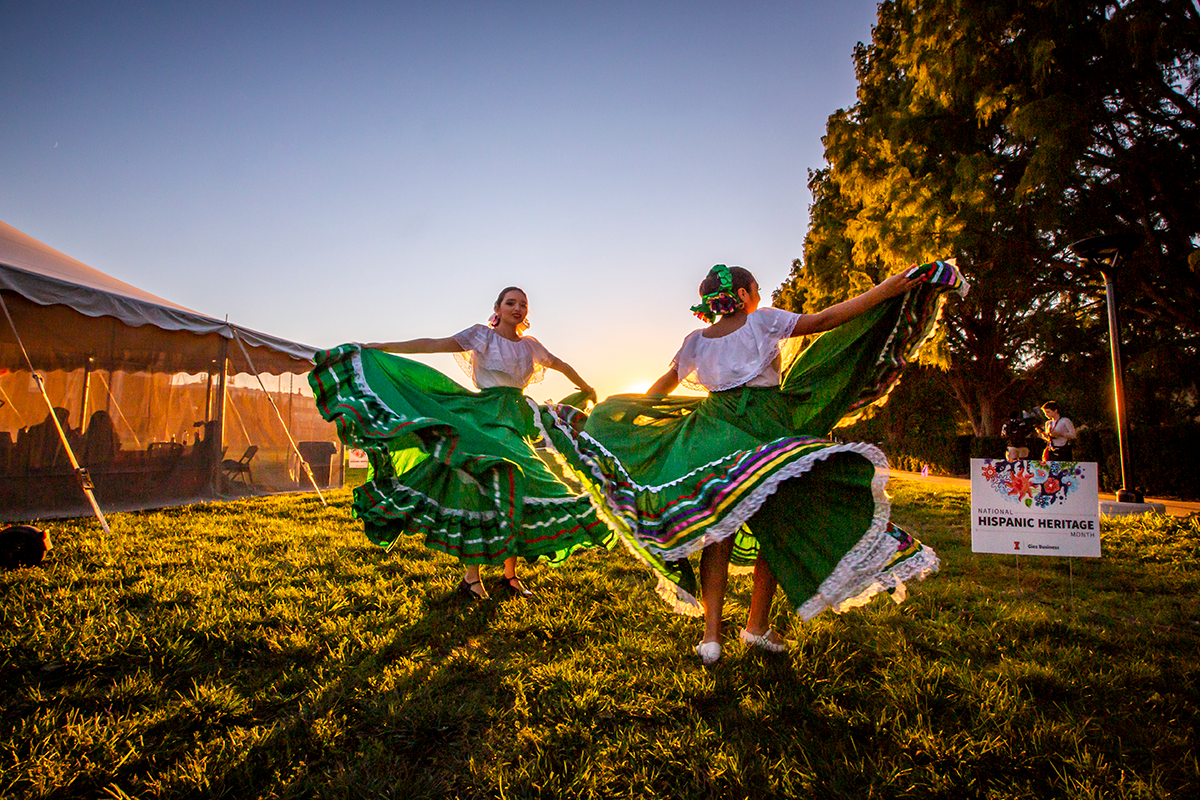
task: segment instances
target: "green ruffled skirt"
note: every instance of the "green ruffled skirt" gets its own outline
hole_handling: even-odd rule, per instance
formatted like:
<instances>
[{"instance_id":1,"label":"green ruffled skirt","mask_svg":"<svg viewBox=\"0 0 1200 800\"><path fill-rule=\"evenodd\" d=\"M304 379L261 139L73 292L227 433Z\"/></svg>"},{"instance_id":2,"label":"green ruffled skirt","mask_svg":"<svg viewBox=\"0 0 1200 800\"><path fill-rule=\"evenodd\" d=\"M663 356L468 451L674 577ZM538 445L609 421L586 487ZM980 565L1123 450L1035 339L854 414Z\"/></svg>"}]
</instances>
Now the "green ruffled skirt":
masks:
<instances>
[{"instance_id":1,"label":"green ruffled skirt","mask_svg":"<svg viewBox=\"0 0 1200 800\"><path fill-rule=\"evenodd\" d=\"M425 545L471 564L498 564L511 556L560 563L579 547L611 545L616 539L598 516L587 494L576 493L555 475L534 445L552 448L571 444L552 422L563 415L530 400L517 388L495 388L473 393L436 370L398 356L349 344L317 353L310 380L321 415L335 423L345 446L364 449L370 464L369 479L354 490L352 513L363 522L367 536L377 544L389 546L403 533L423 536Z\"/></svg>"},{"instance_id":2,"label":"green ruffled skirt","mask_svg":"<svg viewBox=\"0 0 1200 800\"><path fill-rule=\"evenodd\" d=\"M582 427L565 456L571 470L592 494L606 519L630 549L659 575L659 593L680 613L702 614L696 571L688 558L713 542L735 537L731 567L750 569L761 552L799 615L806 620L830 608L840 611L868 602L876 593L887 592L899 603L905 596L905 582L926 577L940 567L935 552L890 522L887 461L880 449L866 443L839 443L826 438L834 424L884 400L907 362L934 330L944 289L957 287L952 280L917 288L820 337L785 365L780 387L742 387L697 398L619 395L600 403L586 420L570 408L555 409L555 421L563 435Z\"/></svg>"}]
</instances>

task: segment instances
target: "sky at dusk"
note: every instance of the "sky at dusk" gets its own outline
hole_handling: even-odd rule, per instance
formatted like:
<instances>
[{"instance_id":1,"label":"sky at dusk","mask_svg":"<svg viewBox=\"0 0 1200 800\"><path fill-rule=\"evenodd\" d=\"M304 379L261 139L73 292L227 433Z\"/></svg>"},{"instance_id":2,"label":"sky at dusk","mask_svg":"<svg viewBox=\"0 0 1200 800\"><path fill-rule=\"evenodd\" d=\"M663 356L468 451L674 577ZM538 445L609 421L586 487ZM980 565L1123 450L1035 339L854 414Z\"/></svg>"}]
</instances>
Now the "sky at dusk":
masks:
<instances>
[{"instance_id":1,"label":"sky at dusk","mask_svg":"<svg viewBox=\"0 0 1200 800\"><path fill-rule=\"evenodd\" d=\"M807 173L822 166L822 137L828 115L855 102L852 48L870 38L875 2L353 3L60 3L0 3L0 219L91 267L202 313L314 346L450 335L489 316L498 289L515 283L529 292L531 333L605 394L645 387L665 370L685 334L701 324L689 312L699 282L714 262L751 268L768 297L800 255L808 219ZM570 385L557 375L529 392L539 400L566 394ZM449 355L425 360L463 381Z\"/></svg>"}]
</instances>

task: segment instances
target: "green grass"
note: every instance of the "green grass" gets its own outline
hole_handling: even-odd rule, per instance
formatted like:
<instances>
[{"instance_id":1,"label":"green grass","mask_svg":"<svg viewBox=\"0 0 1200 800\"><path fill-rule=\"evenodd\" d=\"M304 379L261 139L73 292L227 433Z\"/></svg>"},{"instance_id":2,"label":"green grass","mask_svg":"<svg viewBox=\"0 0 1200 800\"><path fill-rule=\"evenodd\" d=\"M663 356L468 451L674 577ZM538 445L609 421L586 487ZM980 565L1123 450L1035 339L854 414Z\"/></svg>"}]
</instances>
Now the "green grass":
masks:
<instances>
[{"instance_id":1,"label":"green grass","mask_svg":"<svg viewBox=\"0 0 1200 800\"><path fill-rule=\"evenodd\" d=\"M460 573L453 561L408 541L390 552L373 547L348 517L348 491L334 492L329 510L307 495L113 516L111 540L90 520L51 524L57 548L46 568L0 573L0 797L887 797L1191 797L1200 783L1196 731L1200 726L1200 523L1193 521L1105 523L1104 559L1081 560L971 554L967 494L895 481L895 518L937 549L944 567L899 606L879 597L865 609L791 626L797 645L786 657L763 656L730 641L717 668L703 669L690 649L701 633L698 621L670 615L649 589L645 572L623 552L585 554L559 569L527 568L534 602L500 598L497 569L484 570L497 601L479 607L450 598ZM735 578L726 616L730 634L744 618L749 585ZM777 624L788 624L783 603L777 603Z\"/></svg>"}]
</instances>

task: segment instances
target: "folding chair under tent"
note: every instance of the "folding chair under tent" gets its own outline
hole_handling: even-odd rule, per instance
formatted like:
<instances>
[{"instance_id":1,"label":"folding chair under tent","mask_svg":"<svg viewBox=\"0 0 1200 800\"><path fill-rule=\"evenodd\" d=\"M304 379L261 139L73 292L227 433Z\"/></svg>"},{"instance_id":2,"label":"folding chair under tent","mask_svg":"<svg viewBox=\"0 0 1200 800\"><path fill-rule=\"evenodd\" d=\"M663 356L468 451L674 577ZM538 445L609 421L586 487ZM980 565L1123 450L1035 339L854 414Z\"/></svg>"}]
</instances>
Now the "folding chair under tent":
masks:
<instances>
[{"instance_id":1,"label":"folding chair under tent","mask_svg":"<svg viewBox=\"0 0 1200 800\"><path fill-rule=\"evenodd\" d=\"M92 514L92 509L62 439L90 478L96 500L103 511L142 509L274 492L341 486L343 453L334 426L319 417L307 382L313 348L214 319L137 288L83 264L0 221L0 459L0 520L28 520ZM254 446L253 481L230 481L221 462L237 458ZM294 468L298 453L329 453L329 463L313 464L314 480Z\"/></svg>"}]
</instances>

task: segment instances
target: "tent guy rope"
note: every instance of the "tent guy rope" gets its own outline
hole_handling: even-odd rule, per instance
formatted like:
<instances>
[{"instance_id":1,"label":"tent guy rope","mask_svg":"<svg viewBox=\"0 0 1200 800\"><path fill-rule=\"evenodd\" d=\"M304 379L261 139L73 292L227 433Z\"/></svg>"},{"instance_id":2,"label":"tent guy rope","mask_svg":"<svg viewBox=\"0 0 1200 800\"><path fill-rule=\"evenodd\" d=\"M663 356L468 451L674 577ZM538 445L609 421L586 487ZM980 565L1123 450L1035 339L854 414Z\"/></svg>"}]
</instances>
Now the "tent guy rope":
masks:
<instances>
[{"instance_id":1,"label":"tent guy rope","mask_svg":"<svg viewBox=\"0 0 1200 800\"><path fill-rule=\"evenodd\" d=\"M310 466L301 454L279 409L270 393L267 389L260 374L255 367L246 347L243 343L237 329L233 328L233 336L246 360L248 365L257 378L261 387L277 416L292 448L297 456L304 471L321 501L324 506L328 505L318 486Z\"/></svg>"},{"instance_id":2,"label":"tent guy rope","mask_svg":"<svg viewBox=\"0 0 1200 800\"><path fill-rule=\"evenodd\" d=\"M136 430L127 418L116 397L112 392L110 383L99 371L94 373L101 381L104 385L107 397L109 401L116 410L120 418L125 424L139 449L143 448L142 442L137 435Z\"/></svg>"},{"instance_id":3,"label":"tent guy rope","mask_svg":"<svg viewBox=\"0 0 1200 800\"><path fill-rule=\"evenodd\" d=\"M86 469L79 464L55 412L55 408L46 391L43 376L35 370L31 359L10 313L6 302L0 292L0 304L2 308L33 377L49 410L49 417L53 421L74 473L106 535L111 537L111 531L94 495L92 480Z\"/></svg>"}]
</instances>

